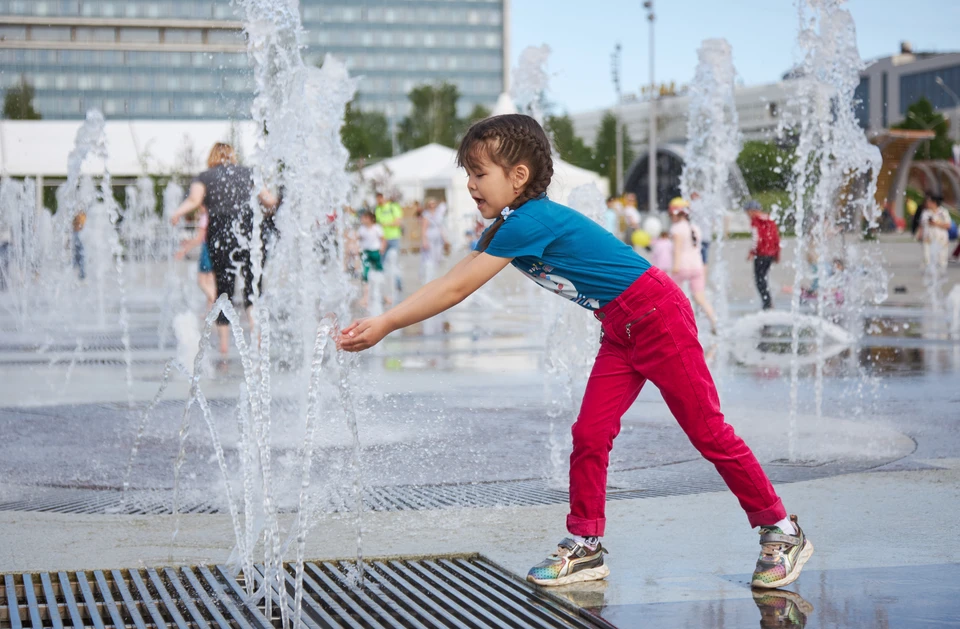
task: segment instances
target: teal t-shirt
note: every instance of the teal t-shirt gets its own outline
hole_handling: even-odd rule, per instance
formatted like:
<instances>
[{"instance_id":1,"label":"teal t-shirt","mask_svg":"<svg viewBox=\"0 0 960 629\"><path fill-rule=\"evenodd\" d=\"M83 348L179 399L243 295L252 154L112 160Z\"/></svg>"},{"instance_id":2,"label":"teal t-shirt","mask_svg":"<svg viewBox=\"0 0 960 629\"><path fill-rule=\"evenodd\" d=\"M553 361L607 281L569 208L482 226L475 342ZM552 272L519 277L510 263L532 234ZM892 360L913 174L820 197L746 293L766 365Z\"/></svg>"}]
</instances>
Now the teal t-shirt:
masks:
<instances>
[{"instance_id":1,"label":"teal t-shirt","mask_svg":"<svg viewBox=\"0 0 960 629\"><path fill-rule=\"evenodd\" d=\"M510 214L498 229L484 252L497 257L512 258L512 265L541 286L590 310L598 309L613 300L622 293L650 267L650 263L600 225L577 211L552 201L544 195L537 199L529 201Z\"/></svg>"}]
</instances>

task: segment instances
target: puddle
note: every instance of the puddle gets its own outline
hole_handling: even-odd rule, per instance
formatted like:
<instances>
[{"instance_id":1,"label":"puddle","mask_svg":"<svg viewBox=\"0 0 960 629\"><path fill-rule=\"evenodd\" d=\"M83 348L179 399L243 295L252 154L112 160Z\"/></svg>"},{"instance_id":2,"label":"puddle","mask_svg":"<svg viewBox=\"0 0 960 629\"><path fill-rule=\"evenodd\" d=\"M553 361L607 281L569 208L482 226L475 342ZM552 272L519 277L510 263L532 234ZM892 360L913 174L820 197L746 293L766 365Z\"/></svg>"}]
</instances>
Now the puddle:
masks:
<instances>
[{"instance_id":1,"label":"puddle","mask_svg":"<svg viewBox=\"0 0 960 629\"><path fill-rule=\"evenodd\" d=\"M931 565L820 571L806 570L801 578L786 590L752 591L748 588L749 575L733 575L726 578L742 587L735 598L668 603L605 606L601 604L587 608L589 612L620 628L662 629L681 627L742 628L748 627L806 629L825 628L927 628L960 627L960 599L957 595L960 578L960 564Z\"/></svg>"}]
</instances>

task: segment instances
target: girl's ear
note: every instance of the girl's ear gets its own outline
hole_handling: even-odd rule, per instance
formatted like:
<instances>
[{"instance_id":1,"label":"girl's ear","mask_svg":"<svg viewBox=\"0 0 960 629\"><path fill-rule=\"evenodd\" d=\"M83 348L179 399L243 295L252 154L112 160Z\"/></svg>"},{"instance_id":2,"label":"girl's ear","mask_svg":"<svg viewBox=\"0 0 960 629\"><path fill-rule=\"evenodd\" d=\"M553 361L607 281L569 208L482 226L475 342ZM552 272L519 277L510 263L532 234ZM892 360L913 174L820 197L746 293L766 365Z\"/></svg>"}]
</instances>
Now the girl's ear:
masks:
<instances>
[{"instance_id":1,"label":"girl's ear","mask_svg":"<svg viewBox=\"0 0 960 629\"><path fill-rule=\"evenodd\" d=\"M511 169L510 176L510 181L513 186L515 193L519 194L520 191L529 183L530 177L530 171L527 165L520 163Z\"/></svg>"}]
</instances>

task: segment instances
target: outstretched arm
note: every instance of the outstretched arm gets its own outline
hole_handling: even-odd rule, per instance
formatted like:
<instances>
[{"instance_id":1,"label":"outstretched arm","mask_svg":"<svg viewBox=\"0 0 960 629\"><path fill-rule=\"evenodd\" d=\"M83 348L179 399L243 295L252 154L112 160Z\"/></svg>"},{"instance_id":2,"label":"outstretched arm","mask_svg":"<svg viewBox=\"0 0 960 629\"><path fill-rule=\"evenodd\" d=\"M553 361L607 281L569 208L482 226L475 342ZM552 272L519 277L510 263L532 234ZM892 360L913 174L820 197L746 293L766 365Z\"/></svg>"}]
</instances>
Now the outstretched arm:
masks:
<instances>
[{"instance_id":1,"label":"outstretched arm","mask_svg":"<svg viewBox=\"0 0 960 629\"><path fill-rule=\"evenodd\" d=\"M172 225L176 225L182 217L198 208L202 205L206 191L205 184L198 182L193 182L190 187L188 196L171 216L170 219Z\"/></svg>"},{"instance_id":2,"label":"outstretched arm","mask_svg":"<svg viewBox=\"0 0 960 629\"><path fill-rule=\"evenodd\" d=\"M338 343L345 351L360 351L373 346L391 332L415 324L438 314L459 303L478 289L507 265L512 259L492 256L484 253L478 254L473 252L443 276L427 284L402 302L382 315L354 322L342 331Z\"/></svg>"}]
</instances>

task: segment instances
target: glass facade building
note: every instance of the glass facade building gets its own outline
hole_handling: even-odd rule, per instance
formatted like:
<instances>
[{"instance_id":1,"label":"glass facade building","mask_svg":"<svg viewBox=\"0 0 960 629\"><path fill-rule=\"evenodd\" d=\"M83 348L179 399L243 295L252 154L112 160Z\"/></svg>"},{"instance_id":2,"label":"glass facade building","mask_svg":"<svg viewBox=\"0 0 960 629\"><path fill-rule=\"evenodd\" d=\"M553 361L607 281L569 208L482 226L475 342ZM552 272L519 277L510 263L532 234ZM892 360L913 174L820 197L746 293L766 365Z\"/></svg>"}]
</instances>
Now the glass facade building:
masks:
<instances>
[{"instance_id":1,"label":"glass facade building","mask_svg":"<svg viewBox=\"0 0 960 629\"><path fill-rule=\"evenodd\" d=\"M0 0L0 90L6 91L24 79L35 88L34 106L45 119L77 119L92 107L100 108L107 117L130 119L248 119L253 86L240 23L229 0ZM361 109L382 111L395 118L408 114L407 94L415 85L448 81L459 86L461 114L479 103L491 107L504 87L504 14L508 0L301 0L306 62L317 63L329 52L344 60L353 74L362 77L358 98Z\"/></svg>"},{"instance_id":2,"label":"glass facade building","mask_svg":"<svg viewBox=\"0 0 960 629\"><path fill-rule=\"evenodd\" d=\"M878 59L869 64L861 73L861 81L856 92L856 98L859 102L857 114L862 126L873 132L887 129L903 121L909 107L922 98L926 98L936 110L946 115L952 120L960 115L960 53L914 53L906 50L897 55Z\"/></svg>"}]
</instances>

